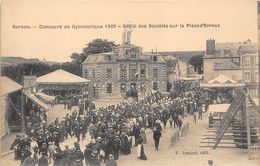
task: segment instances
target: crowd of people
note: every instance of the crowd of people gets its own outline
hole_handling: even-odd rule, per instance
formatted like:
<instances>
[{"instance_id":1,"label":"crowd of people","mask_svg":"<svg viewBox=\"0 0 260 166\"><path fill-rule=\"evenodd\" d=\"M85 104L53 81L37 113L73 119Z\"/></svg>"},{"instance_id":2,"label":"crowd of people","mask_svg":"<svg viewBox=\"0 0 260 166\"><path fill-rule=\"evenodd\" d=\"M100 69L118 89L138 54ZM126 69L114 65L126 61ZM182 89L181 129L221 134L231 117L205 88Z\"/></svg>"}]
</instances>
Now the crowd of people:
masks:
<instances>
[{"instance_id":1,"label":"crowd of people","mask_svg":"<svg viewBox=\"0 0 260 166\"><path fill-rule=\"evenodd\" d=\"M45 166L51 163L55 166L65 165L72 166L70 165L83 166L83 163L88 166L99 166L104 165L114 166L121 155L130 155L134 146L138 147L138 158L142 160L148 160L143 146L147 141L145 132L148 127L153 131L153 137L155 146L155 150L159 150L160 137L162 136L161 131L165 128L168 123L172 127L181 129L183 123L182 118L199 110L207 110L207 105L211 102L208 93L200 89L197 85L191 82L177 82L175 87L182 86L181 91L171 96L156 92L149 95L141 101L134 101L130 103L124 102L119 104L97 109L89 110L86 112L79 111L68 114L61 120L57 119L53 122L47 125L46 120L43 124L41 121L33 126L29 126L26 131L26 136L17 136L11 148L14 149L16 160L21 160L21 165L32 166L34 165ZM73 147L66 145L64 150L59 144L72 137L78 138ZM83 150L79 142L85 139L88 133L91 138Z\"/></svg>"}]
</instances>

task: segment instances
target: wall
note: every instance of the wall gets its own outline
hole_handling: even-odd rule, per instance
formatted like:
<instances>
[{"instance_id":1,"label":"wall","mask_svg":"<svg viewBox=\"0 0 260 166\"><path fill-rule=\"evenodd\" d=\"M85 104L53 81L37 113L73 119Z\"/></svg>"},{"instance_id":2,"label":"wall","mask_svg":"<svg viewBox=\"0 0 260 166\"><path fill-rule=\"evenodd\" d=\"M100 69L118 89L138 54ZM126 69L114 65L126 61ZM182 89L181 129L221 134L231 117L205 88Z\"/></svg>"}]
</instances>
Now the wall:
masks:
<instances>
[{"instance_id":1,"label":"wall","mask_svg":"<svg viewBox=\"0 0 260 166\"><path fill-rule=\"evenodd\" d=\"M214 75L213 73L214 78L215 78L221 74L225 75L226 76L235 81L241 81L242 79L242 70L240 69L238 70L214 70Z\"/></svg>"}]
</instances>

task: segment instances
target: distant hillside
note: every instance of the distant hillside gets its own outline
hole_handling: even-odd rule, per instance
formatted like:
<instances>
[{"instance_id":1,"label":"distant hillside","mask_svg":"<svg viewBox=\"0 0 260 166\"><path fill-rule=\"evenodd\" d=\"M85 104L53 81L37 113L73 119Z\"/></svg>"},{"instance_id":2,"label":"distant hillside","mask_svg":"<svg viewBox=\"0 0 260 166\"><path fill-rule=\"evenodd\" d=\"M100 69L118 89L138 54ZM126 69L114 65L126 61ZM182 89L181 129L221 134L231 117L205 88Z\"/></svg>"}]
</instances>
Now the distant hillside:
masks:
<instances>
[{"instance_id":1,"label":"distant hillside","mask_svg":"<svg viewBox=\"0 0 260 166\"><path fill-rule=\"evenodd\" d=\"M204 55L205 53L205 51L176 51L170 52L170 51L168 52L158 52L159 54L164 56L171 55L177 58L179 58L185 60L187 62L189 62L190 58L197 55Z\"/></svg>"},{"instance_id":2,"label":"distant hillside","mask_svg":"<svg viewBox=\"0 0 260 166\"><path fill-rule=\"evenodd\" d=\"M45 61L41 61L37 58L25 59L27 58L19 57L1 57L1 63L4 64L17 65L23 63L39 63L41 62L49 64L58 64L58 62Z\"/></svg>"},{"instance_id":3,"label":"distant hillside","mask_svg":"<svg viewBox=\"0 0 260 166\"><path fill-rule=\"evenodd\" d=\"M39 63L40 61L40 60L36 58L32 59L28 59L20 57L1 57L1 62L2 62L10 64L15 65L23 63Z\"/></svg>"}]
</instances>

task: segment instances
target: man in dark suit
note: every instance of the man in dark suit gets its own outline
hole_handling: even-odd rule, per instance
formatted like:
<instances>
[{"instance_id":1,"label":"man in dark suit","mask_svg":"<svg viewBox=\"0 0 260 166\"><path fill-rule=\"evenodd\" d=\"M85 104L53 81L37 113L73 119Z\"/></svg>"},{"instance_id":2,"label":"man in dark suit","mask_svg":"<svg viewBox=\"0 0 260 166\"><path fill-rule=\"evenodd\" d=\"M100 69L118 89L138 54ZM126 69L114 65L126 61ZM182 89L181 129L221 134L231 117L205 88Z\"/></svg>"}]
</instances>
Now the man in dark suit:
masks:
<instances>
[{"instance_id":1,"label":"man in dark suit","mask_svg":"<svg viewBox=\"0 0 260 166\"><path fill-rule=\"evenodd\" d=\"M153 133L153 137L155 145L155 148L158 152L158 149L160 141L161 135L161 131L157 128L156 127Z\"/></svg>"},{"instance_id":2,"label":"man in dark suit","mask_svg":"<svg viewBox=\"0 0 260 166\"><path fill-rule=\"evenodd\" d=\"M38 166L48 166L48 160L45 153L42 153L42 155L39 159L38 164Z\"/></svg>"}]
</instances>

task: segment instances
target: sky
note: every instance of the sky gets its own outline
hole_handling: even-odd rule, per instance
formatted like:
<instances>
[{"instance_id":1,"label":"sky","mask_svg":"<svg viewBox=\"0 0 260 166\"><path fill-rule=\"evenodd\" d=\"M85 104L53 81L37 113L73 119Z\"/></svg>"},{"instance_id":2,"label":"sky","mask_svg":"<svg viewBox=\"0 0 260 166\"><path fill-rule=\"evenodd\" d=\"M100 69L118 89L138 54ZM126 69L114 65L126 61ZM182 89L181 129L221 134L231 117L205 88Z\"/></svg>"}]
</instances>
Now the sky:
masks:
<instances>
[{"instance_id":1,"label":"sky","mask_svg":"<svg viewBox=\"0 0 260 166\"><path fill-rule=\"evenodd\" d=\"M205 50L205 41L210 38L215 39L217 43L224 42L231 42L244 41L250 38L253 42L257 41L257 10L256 1L252 0L230 1L201 1L188 1L184 2L176 1L171 1L161 2L155 1L151 2L121 1L102 1L102 2L78 0L25 0L2 0L1 27L1 56L16 56L28 58L38 58L42 60L64 62L70 60L70 55L74 52L81 53L86 44L96 38L106 39L114 41L119 45L122 41L123 24L152 24L184 24L185 28L134 28L131 37L131 43L143 48L143 51L149 51L157 49L159 51L176 51ZM101 25L105 26L107 24L116 24L117 28L87 29L82 29L76 30L72 28L68 29L40 29L39 25ZM187 28L185 24L203 24L201 23L214 24L219 24L220 28ZM13 25L21 25L30 26L32 29L15 29Z\"/></svg>"}]
</instances>

